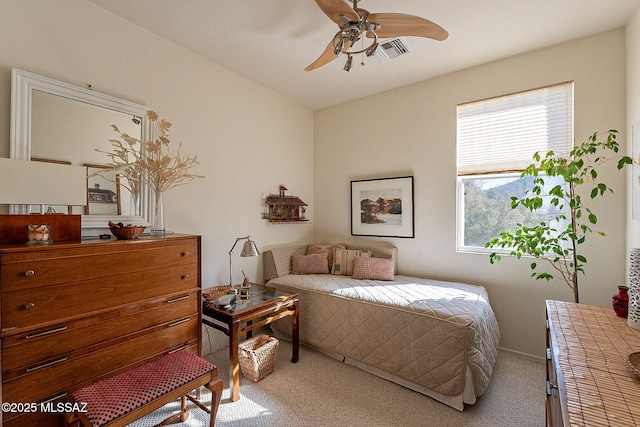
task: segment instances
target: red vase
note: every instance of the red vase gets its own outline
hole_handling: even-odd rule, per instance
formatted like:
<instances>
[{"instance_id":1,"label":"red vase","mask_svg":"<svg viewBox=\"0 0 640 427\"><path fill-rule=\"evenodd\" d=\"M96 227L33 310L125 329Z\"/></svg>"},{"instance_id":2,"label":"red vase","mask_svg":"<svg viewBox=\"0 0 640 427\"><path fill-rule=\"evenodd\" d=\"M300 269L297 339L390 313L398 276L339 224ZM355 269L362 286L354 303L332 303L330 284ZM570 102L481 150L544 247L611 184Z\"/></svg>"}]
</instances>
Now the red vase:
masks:
<instances>
[{"instance_id":1,"label":"red vase","mask_svg":"<svg viewBox=\"0 0 640 427\"><path fill-rule=\"evenodd\" d=\"M620 285L618 288L618 293L613 295L612 298L613 309L618 317L627 318L628 314L628 303L629 299L627 286Z\"/></svg>"}]
</instances>

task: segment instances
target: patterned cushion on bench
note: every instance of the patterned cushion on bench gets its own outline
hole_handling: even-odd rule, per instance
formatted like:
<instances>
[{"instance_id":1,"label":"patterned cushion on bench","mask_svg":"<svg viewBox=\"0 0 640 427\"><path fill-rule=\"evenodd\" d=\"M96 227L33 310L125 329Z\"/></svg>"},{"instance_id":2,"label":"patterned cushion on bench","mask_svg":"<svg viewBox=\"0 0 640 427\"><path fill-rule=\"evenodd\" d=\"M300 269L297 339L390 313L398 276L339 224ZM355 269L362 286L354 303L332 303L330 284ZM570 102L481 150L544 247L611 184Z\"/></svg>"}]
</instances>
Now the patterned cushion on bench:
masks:
<instances>
[{"instance_id":1,"label":"patterned cushion on bench","mask_svg":"<svg viewBox=\"0 0 640 427\"><path fill-rule=\"evenodd\" d=\"M165 356L88 386L73 393L72 398L79 403L86 403L88 411L85 415L92 426L100 426L117 418L215 369L214 365L187 350L182 350Z\"/></svg>"}]
</instances>

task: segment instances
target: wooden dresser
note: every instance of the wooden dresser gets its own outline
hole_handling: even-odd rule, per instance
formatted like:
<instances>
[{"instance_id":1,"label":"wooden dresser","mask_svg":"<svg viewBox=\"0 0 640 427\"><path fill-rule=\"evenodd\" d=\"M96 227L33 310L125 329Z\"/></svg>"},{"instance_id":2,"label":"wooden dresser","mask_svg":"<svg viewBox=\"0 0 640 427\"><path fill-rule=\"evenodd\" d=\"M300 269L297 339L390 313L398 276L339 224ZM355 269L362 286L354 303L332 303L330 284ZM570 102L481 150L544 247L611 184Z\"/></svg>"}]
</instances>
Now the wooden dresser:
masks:
<instances>
[{"instance_id":1,"label":"wooden dresser","mask_svg":"<svg viewBox=\"0 0 640 427\"><path fill-rule=\"evenodd\" d=\"M61 242L43 246L15 245L0 246L2 403L2 426L61 426L61 409L68 393L98 380L178 349L189 348L196 354L201 354L200 237L176 234L160 238L143 237L133 240L94 240L78 242Z\"/></svg>"},{"instance_id":2,"label":"wooden dresser","mask_svg":"<svg viewBox=\"0 0 640 427\"><path fill-rule=\"evenodd\" d=\"M546 410L548 426L640 426L640 380L628 373L625 362L628 354L640 351L640 331L628 327L625 319L616 316L613 309L558 301L547 301L547 403Z\"/></svg>"}]
</instances>

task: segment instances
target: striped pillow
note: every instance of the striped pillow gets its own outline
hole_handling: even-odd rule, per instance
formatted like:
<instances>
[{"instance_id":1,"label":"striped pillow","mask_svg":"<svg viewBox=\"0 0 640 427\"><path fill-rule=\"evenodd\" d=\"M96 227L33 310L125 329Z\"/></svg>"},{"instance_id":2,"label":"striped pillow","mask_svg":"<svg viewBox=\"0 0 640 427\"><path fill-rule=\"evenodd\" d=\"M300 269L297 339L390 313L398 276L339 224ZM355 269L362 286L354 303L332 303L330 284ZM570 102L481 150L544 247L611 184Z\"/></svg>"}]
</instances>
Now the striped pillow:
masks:
<instances>
[{"instance_id":1,"label":"striped pillow","mask_svg":"<svg viewBox=\"0 0 640 427\"><path fill-rule=\"evenodd\" d=\"M394 280L394 271L395 261L392 259L388 259L356 256L354 260L354 266L353 279L359 279L382 280L389 281Z\"/></svg>"},{"instance_id":2,"label":"striped pillow","mask_svg":"<svg viewBox=\"0 0 640 427\"><path fill-rule=\"evenodd\" d=\"M328 253L328 258L329 270L331 270L333 265L333 254L335 248L339 248L346 249L346 244L342 243L335 243L333 244L312 244L308 245L307 254Z\"/></svg>"},{"instance_id":3,"label":"striped pillow","mask_svg":"<svg viewBox=\"0 0 640 427\"><path fill-rule=\"evenodd\" d=\"M357 256L361 256L366 257L371 256L371 252L358 250L350 250L338 248L334 248L332 274L337 275L352 276L354 267L354 258Z\"/></svg>"}]
</instances>

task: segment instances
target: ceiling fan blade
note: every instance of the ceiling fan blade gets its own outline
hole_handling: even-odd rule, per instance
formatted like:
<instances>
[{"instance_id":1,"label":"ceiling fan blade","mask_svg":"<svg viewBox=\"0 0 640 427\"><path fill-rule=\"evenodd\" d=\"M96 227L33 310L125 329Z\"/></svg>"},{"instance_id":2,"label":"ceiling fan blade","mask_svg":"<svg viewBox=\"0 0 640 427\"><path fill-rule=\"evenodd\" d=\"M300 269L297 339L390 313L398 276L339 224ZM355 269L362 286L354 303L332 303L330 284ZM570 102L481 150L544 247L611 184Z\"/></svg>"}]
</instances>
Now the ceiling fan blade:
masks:
<instances>
[{"instance_id":1,"label":"ceiling fan blade","mask_svg":"<svg viewBox=\"0 0 640 427\"><path fill-rule=\"evenodd\" d=\"M311 71L321 67L335 60L338 56L334 52L334 43L335 37L327 46L322 54L311 64L306 67L304 71ZM345 42L344 51L349 50L352 44L349 40Z\"/></svg>"},{"instance_id":2,"label":"ceiling fan blade","mask_svg":"<svg viewBox=\"0 0 640 427\"><path fill-rule=\"evenodd\" d=\"M416 36L429 38L441 41L448 37L448 32L438 25L431 21L417 16L399 13L371 13L368 18L368 22L380 25L380 28L376 32L379 38L384 38L406 36ZM372 37L369 32L368 36Z\"/></svg>"},{"instance_id":3,"label":"ceiling fan blade","mask_svg":"<svg viewBox=\"0 0 640 427\"><path fill-rule=\"evenodd\" d=\"M340 15L344 15L346 17L351 21L358 21L359 17L357 13L348 5L342 0L315 0L317 4L324 13L334 22L339 25L341 24Z\"/></svg>"}]
</instances>

